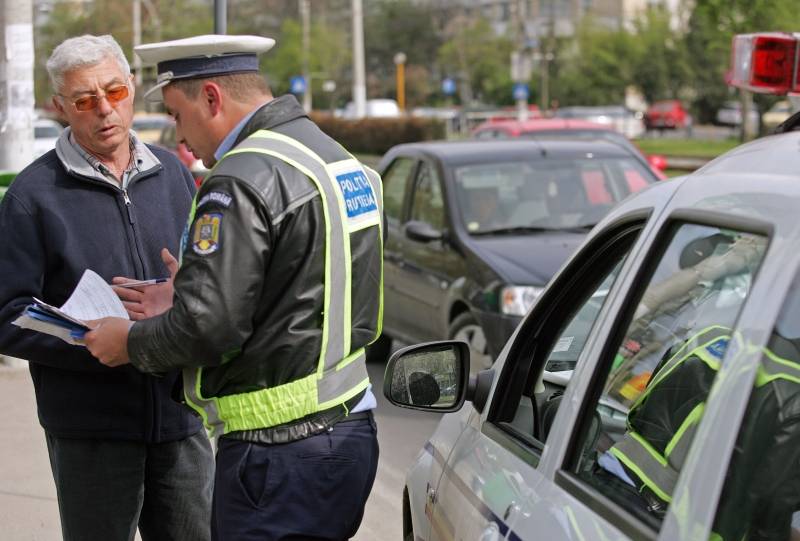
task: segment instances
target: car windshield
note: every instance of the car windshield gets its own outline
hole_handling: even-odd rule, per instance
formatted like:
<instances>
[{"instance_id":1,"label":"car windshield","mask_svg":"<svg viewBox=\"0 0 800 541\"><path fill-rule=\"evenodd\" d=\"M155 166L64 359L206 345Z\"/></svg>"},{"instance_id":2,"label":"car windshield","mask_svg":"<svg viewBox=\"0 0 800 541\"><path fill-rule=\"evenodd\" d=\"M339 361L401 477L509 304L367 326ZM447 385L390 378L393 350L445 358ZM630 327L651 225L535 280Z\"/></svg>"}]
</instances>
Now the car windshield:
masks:
<instances>
[{"instance_id":1,"label":"car windshield","mask_svg":"<svg viewBox=\"0 0 800 541\"><path fill-rule=\"evenodd\" d=\"M34 138L57 138L60 134L60 130L55 126L47 125L42 126L34 126Z\"/></svg>"},{"instance_id":2,"label":"car windshield","mask_svg":"<svg viewBox=\"0 0 800 541\"><path fill-rule=\"evenodd\" d=\"M578 230L595 225L616 202L654 182L654 178L636 159L621 157L588 157L581 159L524 161L466 165L454 170L457 202L463 224L471 235L525 234L547 230Z\"/></svg>"},{"instance_id":3,"label":"car windshield","mask_svg":"<svg viewBox=\"0 0 800 541\"><path fill-rule=\"evenodd\" d=\"M150 119L145 118L143 119L134 119L132 124L132 128L139 131L150 130L160 130L171 121L167 119L156 118Z\"/></svg>"}]
</instances>

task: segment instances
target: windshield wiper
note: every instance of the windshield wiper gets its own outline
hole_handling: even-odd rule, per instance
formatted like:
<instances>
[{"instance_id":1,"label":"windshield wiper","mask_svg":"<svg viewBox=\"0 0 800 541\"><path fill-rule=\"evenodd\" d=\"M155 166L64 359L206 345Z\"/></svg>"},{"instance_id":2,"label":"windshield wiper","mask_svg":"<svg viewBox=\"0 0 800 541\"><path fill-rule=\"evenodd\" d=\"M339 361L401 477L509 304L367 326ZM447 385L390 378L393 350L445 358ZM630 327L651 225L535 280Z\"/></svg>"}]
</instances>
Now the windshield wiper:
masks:
<instances>
[{"instance_id":1,"label":"windshield wiper","mask_svg":"<svg viewBox=\"0 0 800 541\"><path fill-rule=\"evenodd\" d=\"M490 229L470 232L471 235L478 236L505 235L527 234L536 233L561 232L588 232L593 228L595 224L587 224L587 225L564 227L519 226Z\"/></svg>"}]
</instances>

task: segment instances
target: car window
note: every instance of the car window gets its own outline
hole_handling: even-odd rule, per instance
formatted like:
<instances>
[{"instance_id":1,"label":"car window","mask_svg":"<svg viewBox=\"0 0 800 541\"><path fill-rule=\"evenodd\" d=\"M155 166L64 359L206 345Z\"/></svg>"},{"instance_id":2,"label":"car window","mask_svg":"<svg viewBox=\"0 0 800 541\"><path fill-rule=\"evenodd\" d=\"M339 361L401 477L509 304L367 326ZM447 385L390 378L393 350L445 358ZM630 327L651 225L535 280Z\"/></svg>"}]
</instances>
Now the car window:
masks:
<instances>
[{"instance_id":1,"label":"car window","mask_svg":"<svg viewBox=\"0 0 800 541\"><path fill-rule=\"evenodd\" d=\"M747 296L766 247L767 239L757 235L702 225L682 224L672 228L665 248L652 266L647 286L638 302L629 304L633 309L624 316L629 323L612 356L598 366L607 366L602 374L594 375L603 388L596 387L584 411L593 412L582 420L578 446L573 449L573 473L653 528L657 528L666 512L684 459L691 444L694 431L701 418L705 400L724 356L734 323Z\"/></svg>"},{"instance_id":2,"label":"car window","mask_svg":"<svg viewBox=\"0 0 800 541\"><path fill-rule=\"evenodd\" d=\"M486 129L488 130L483 130L477 133L475 136L476 139L494 139L498 137L498 133L496 130Z\"/></svg>"},{"instance_id":3,"label":"car window","mask_svg":"<svg viewBox=\"0 0 800 541\"><path fill-rule=\"evenodd\" d=\"M712 531L722 539L793 539L800 534L800 425L800 275L790 289L768 342L763 351L752 391L730 463L717 514Z\"/></svg>"},{"instance_id":4,"label":"car window","mask_svg":"<svg viewBox=\"0 0 800 541\"><path fill-rule=\"evenodd\" d=\"M444 228L444 203L441 188L441 184L434 168L427 162L422 162L418 171L413 194L411 213L411 220L426 222L436 229L440 230Z\"/></svg>"},{"instance_id":5,"label":"car window","mask_svg":"<svg viewBox=\"0 0 800 541\"><path fill-rule=\"evenodd\" d=\"M491 420L515 437L530 445L535 453L542 449L546 441L561 398L609 292L621 269L624 261L637 238L643 223L624 224L621 231L615 231L600 237L580 253L592 254L581 258L562 274L562 283L549 289L556 292L549 299L545 297L539 302L555 311L540 319L532 314L522 325L508 355L501 380L498 384L504 392L494 392L497 400Z\"/></svg>"},{"instance_id":6,"label":"car window","mask_svg":"<svg viewBox=\"0 0 800 541\"><path fill-rule=\"evenodd\" d=\"M596 224L616 202L648 185L646 178L654 178L637 159L620 157L589 157L579 159L512 162L508 161L461 166L455 169L455 185L459 211L465 228L473 235L487 235L529 228L552 229L586 228Z\"/></svg>"},{"instance_id":7,"label":"car window","mask_svg":"<svg viewBox=\"0 0 800 541\"><path fill-rule=\"evenodd\" d=\"M399 221L402 217L403 202L406 189L406 183L412 168L415 162L410 158L396 158L392 163L382 177L383 185L383 192L384 208L388 219Z\"/></svg>"},{"instance_id":8,"label":"car window","mask_svg":"<svg viewBox=\"0 0 800 541\"><path fill-rule=\"evenodd\" d=\"M171 149L173 149L177 146L176 137L176 129L174 125L170 125L163 128L161 133L159 142L161 145Z\"/></svg>"},{"instance_id":9,"label":"car window","mask_svg":"<svg viewBox=\"0 0 800 541\"><path fill-rule=\"evenodd\" d=\"M55 138L59 137L60 133L60 129L58 127L51 125L38 125L34 127L34 138Z\"/></svg>"}]
</instances>

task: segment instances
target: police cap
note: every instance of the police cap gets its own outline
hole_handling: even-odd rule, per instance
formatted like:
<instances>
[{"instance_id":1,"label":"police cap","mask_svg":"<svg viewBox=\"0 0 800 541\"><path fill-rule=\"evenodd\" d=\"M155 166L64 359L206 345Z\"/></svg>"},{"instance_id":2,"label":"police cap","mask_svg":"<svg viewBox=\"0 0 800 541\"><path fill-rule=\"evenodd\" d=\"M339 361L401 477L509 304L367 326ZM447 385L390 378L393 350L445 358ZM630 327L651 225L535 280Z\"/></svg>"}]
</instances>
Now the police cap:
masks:
<instances>
[{"instance_id":1,"label":"police cap","mask_svg":"<svg viewBox=\"0 0 800 541\"><path fill-rule=\"evenodd\" d=\"M249 35L203 35L194 37L137 46L134 50L145 65L157 65L157 84L145 93L145 99L161 100L161 89L172 81L184 79L203 78L229 74L255 72L259 72L258 54L269 50L275 45L275 39Z\"/></svg>"}]
</instances>

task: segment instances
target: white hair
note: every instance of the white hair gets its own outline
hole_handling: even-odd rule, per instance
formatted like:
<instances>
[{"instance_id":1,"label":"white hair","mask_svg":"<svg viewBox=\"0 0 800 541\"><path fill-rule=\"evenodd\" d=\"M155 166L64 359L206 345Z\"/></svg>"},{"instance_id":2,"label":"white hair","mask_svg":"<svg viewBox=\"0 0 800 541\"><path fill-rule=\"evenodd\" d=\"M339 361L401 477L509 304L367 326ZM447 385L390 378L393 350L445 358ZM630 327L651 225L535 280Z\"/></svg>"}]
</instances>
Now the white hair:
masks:
<instances>
[{"instance_id":1,"label":"white hair","mask_svg":"<svg viewBox=\"0 0 800 541\"><path fill-rule=\"evenodd\" d=\"M65 73L78 68L97 65L108 58L114 58L126 76L131 74L130 66L120 46L111 35L96 36L87 34L81 36L67 39L56 47L47 61L46 66L52 87L56 93L60 92L62 87Z\"/></svg>"}]
</instances>

